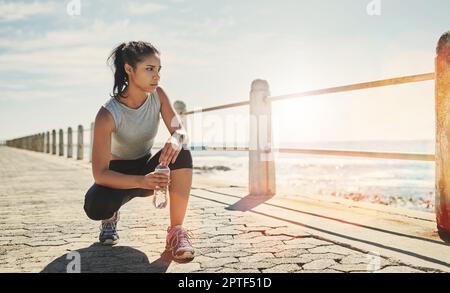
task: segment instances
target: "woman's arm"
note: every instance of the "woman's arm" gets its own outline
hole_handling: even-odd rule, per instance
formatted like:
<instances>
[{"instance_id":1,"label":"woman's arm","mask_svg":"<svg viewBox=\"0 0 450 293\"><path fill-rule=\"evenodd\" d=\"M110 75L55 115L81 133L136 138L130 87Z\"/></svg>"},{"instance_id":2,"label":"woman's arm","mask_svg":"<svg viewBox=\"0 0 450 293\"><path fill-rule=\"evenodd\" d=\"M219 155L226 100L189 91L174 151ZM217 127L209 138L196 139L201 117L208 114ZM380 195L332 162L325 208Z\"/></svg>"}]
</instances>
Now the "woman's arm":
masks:
<instances>
[{"instance_id":1,"label":"woman's arm","mask_svg":"<svg viewBox=\"0 0 450 293\"><path fill-rule=\"evenodd\" d=\"M170 134L173 135L177 130L181 130L185 131L185 129L183 125L181 120L175 112L172 106L168 97L164 91L161 87L157 87L157 92L160 98L161 108L161 115L166 126Z\"/></svg>"},{"instance_id":2,"label":"woman's arm","mask_svg":"<svg viewBox=\"0 0 450 293\"><path fill-rule=\"evenodd\" d=\"M159 86L157 89L156 89L160 98L161 108L161 115L163 119L165 124L171 135L169 139L165 144L160 156L159 161L160 164L167 166L171 163L174 163L180 152L182 148L188 141L187 134L181 121L178 116L175 112L172 107L169 99L165 93Z\"/></svg>"}]
</instances>

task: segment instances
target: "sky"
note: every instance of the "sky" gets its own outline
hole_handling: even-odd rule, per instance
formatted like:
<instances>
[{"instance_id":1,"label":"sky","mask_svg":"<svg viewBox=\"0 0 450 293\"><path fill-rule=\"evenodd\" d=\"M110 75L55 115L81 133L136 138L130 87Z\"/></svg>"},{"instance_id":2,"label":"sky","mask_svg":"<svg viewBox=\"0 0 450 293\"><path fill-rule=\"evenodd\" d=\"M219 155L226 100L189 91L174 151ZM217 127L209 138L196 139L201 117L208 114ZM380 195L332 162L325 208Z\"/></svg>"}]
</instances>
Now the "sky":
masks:
<instances>
[{"instance_id":1,"label":"sky","mask_svg":"<svg viewBox=\"0 0 450 293\"><path fill-rule=\"evenodd\" d=\"M103 103L109 99L113 83L112 72L105 61L113 48L123 41L140 40L151 42L161 51L161 85L172 101L183 100L189 110L248 100L251 82L256 79L268 80L272 96L400 76L433 72L436 42L442 34L450 29L450 0L376 0L375 15L369 15L367 10L370 0L196 0L132 1L73 0L69 1L0 1L0 141L54 129L89 125ZM435 139L434 81L421 83L281 101L272 103L273 131L277 142L376 140L396 140ZM204 119L192 129L192 141L212 141L227 140L226 132L241 131L243 145L248 124L248 106L203 115ZM168 132L163 129L157 136L163 140ZM239 135L231 134L232 141Z\"/></svg>"}]
</instances>

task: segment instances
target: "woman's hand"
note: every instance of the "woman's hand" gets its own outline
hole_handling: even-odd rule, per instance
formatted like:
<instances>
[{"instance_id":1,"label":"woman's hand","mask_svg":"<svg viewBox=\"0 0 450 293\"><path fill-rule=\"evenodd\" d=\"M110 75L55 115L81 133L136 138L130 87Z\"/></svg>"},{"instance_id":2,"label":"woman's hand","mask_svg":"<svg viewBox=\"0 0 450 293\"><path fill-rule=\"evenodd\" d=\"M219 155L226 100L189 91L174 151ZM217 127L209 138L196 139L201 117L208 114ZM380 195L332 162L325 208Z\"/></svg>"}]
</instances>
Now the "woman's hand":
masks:
<instances>
[{"instance_id":1,"label":"woman's hand","mask_svg":"<svg viewBox=\"0 0 450 293\"><path fill-rule=\"evenodd\" d=\"M182 144L179 140L172 136L169 139L165 144L165 145L162 151L159 159L159 163L164 166L168 166L170 163L174 163L180 152L182 148Z\"/></svg>"},{"instance_id":2,"label":"woman's hand","mask_svg":"<svg viewBox=\"0 0 450 293\"><path fill-rule=\"evenodd\" d=\"M169 174L157 173L153 172L147 174L143 176L143 179L140 187L144 189L157 190L162 190L166 188L170 183L170 181Z\"/></svg>"}]
</instances>

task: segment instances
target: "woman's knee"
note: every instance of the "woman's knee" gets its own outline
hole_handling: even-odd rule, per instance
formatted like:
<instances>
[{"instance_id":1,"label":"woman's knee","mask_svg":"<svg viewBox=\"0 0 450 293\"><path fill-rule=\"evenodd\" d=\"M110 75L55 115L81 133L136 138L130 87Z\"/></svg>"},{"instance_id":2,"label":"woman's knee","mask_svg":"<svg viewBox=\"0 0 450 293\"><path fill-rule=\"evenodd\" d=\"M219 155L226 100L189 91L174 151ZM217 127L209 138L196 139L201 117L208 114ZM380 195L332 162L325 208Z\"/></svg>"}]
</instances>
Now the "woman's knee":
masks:
<instances>
[{"instance_id":1,"label":"woman's knee","mask_svg":"<svg viewBox=\"0 0 450 293\"><path fill-rule=\"evenodd\" d=\"M191 151L188 149L182 148L175 161L172 165L172 166L171 170L183 168L193 168L193 163Z\"/></svg>"},{"instance_id":2,"label":"woman's knee","mask_svg":"<svg viewBox=\"0 0 450 293\"><path fill-rule=\"evenodd\" d=\"M108 188L94 184L88 191L85 196L84 206L84 210L86 214L90 219L95 220L101 220L108 219L112 217L116 211L116 206L118 205L114 203L113 193L108 193Z\"/></svg>"}]
</instances>

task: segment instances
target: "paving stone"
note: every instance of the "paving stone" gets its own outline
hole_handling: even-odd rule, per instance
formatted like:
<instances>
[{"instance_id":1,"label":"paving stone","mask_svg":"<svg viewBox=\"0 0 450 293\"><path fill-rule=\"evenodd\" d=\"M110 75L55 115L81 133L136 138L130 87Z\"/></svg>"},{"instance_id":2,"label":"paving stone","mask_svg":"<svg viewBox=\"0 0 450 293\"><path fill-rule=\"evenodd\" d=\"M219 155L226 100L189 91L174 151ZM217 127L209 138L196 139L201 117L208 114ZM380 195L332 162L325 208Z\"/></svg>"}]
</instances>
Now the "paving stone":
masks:
<instances>
[{"instance_id":1,"label":"paving stone","mask_svg":"<svg viewBox=\"0 0 450 293\"><path fill-rule=\"evenodd\" d=\"M323 270L332 267L332 266L337 264L334 260L330 259L323 259L321 260L316 260L311 262L304 265L303 264L303 269L306 270Z\"/></svg>"},{"instance_id":2,"label":"paving stone","mask_svg":"<svg viewBox=\"0 0 450 293\"><path fill-rule=\"evenodd\" d=\"M343 272L331 269L325 269L321 270L302 270L298 272L301 273L311 273L315 274L320 273L343 273Z\"/></svg>"},{"instance_id":3,"label":"paving stone","mask_svg":"<svg viewBox=\"0 0 450 293\"><path fill-rule=\"evenodd\" d=\"M265 269L261 271L264 273L289 273L301 271L302 269L301 267L295 264L280 264L282 265L277 265L268 269Z\"/></svg>"},{"instance_id":4,"label":"paving stone","mask_svg":"<svg viewBox=\"0 0 450 293\"><path fill-rule=\"evenodd\" d=\"M226 242L231 244L234 243L248 243L253 244L265 242L270 243L268 242L275 241L280 241L289 239L289 237L285 236L261 236L257 237L244 239L235 238L230 240L226 240Z\"/></svg>"},{"instance_id":5,"label":"paving stone","mask_svg":"<svg viewBox=\"0 0 450 293\"><path fill-rule=\"evenodd\" d=\"M194 263L190 262L192 263L175 264L171 264L167 270L167 273L189 273L194 271L201 270L200 264L198 263Z\"/></svg>"},{"instance_id":6,"label":"paving stone","mask_svg":"<svg viewBox=\"0 0 450 293\"><path fill-rule=\"evenodd\" d=\"M228 257L226 258L219 258L209 262L202 262L200 263L202 268L221 267L227 264L232 263L236 263L240 261L236 258L232 257Z\"/></svg>"},{"instance_id":7,"label":"paving stone","mask_svg":"<svg viewBox=\"0 0 450 293\"><path fill-rule=\"evenodd\" d=\"M225 264L224 267L236 269L240 270L249 269L263 269L272 267L276 265L276 264L268 262L244 262L235 262L237 263L233 263Z\"/></svg>"},{"instance_id":8,"label":"paving stone","mask_svg":"<svg viewBox=\"0 0 450 293\"><path fill-rule=\"evenodd\" d=\"M346 272L363 271L370 272L372 271L371 266L367 263L360 263L356 264L338 264L331 267L329 268L334 269L340 271Z\"/></svg>"},{"instance_id":9,"label":"paving stone","mask_svg":"<svg viewBox=\"0 0 450 293\"><path fill-rule=\"evenodd\" d=\"M358 253L357 251L351 249L336 245L332 245L328 246L322 246L310 249L308 250L312 253L332 253L346 255L350 255Z\"/></svg>"},{"instance_id":10,"label":"paving stone","mask_svg":"<svg viewBox=\"0 0 450 293\"><path fill-rule=\"evenodd\" d=\"M229 246L220 247L218 248L220 252L227 252L238 251L242 250L249 251L249 249L253 247L251 244L232 244L234 245L226 244Z\"/></svg>"},{"instance_id":11,"label":"paving stone","mask_svg":"<svg viewBox=\"0 0 450 293\"><path fill-rule=\"evenodd\" d=\"M240 257L239 260L241 262L249 262L266 261L271 261L269 260L275 258L273 254L271 253L258 253L260 254L255 254L251 256L244 257Z\"/></svg>"},{"instance_id":12,"label":"paving stone","mask_svg":"<svg viewBox=\"0 0 450 293\"><path fill-rule=\"evenodd\" d=\"M244 251L234 251L232 252L214 252L205 254L205 256L210 257L216 258L229 257L246 257L254 254Z\"/></svg>"},{"instance_id":13,"label":"paving stone","mask_svg":"<svg viewBox=\"0 0 450 293\"><path fill-rule=\"evenodd\" d=\"M342 255L330 253L317 254L307 253L309 254L305 254L299 255L297 258L301 261L299 262L304 264L308 263L318 260L322 260L326 259L338 261L343 257Z\"/></svg>"},{"instance_id":14,"label":"paving stone","mask_svg":"<svg viewBox=\"0 0 450 293\"><path fill-rule=\"evenodd\" d=\"M223 268L214 272L217 273L260 273L260 271L256 269L246 269L240 270L229 268Z\"/></svg>"},{"instance_id":15,"label":"paving stone","mask_svg":"<svg viewBox=\"0 0 450 293\"><path fill-rule=\"evenodd\" d=\"M275 228L268 230L264 231L267 236L286 235L293 237L307 237L311 235L311 234L296 227L278 227L280 228Z\"/></svg>"},{"instance_id":16,"label":"paving stone","mask_svg":"<svg viewBox=\"0 0 450 293\"><path fill-rule=\"evenodd\" d=\"M303 249L288 249L280 252L274 253L274 256L280 258L289 258L296 257L303 254L307 254L309 253L307 250Z\"/></svg>"}]
</instances>

